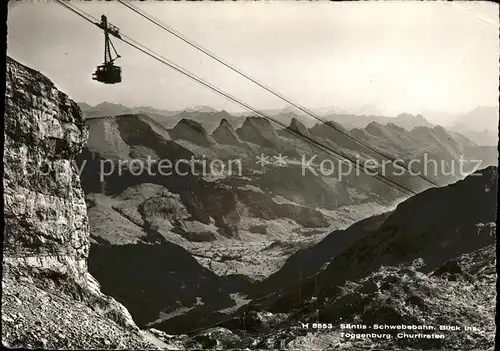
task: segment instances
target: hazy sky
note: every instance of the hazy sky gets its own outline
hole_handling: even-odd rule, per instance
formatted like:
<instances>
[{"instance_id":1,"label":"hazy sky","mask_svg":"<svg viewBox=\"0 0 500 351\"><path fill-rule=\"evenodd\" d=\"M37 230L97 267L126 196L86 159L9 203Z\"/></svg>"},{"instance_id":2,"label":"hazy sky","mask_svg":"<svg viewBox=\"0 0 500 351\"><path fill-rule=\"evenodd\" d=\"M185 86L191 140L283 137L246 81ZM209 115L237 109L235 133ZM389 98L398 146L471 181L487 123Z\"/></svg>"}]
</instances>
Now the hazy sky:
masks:
<instances>
[{"instance_id":1,"label":"hazy sky","mask_svg":"<svg viewBox=\"0 0 500 351\"><path fill-rule=\"evenodd\" d=\"M467 111L479 105L498 105L498 57L498 6L490 2L416 2L410 3L384 2L342 3L320 2L151 2L133 3L237 67L298 103L310 108L336 106L341 108L371 104L390 114L430 109L450 112ZM44 73L75 100L95 104L104 101L116 102L131 106L145 105L174 110L195 105L206 105L230 111L240 110L239 107L116 39L113 43L122 57L116 62L123 68L123 84L105 85L91 80L91 74L103 59L104 36L101 31L55 2L22 2L10 8L8 20L8 55ZM284 102L255 86L118 3L72 1L71 3L98 18L104 13L123 33L259 109L284 107Z\"/></svg>"}]
</instances>

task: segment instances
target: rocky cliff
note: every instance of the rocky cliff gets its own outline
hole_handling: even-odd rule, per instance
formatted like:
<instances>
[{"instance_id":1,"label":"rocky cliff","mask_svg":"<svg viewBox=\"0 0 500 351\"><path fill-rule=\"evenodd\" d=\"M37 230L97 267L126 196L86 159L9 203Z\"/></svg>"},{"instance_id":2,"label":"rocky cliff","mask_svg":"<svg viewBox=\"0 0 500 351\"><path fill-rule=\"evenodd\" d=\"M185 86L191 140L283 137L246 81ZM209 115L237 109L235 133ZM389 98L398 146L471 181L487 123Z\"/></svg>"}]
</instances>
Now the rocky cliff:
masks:
<instances>
[{"instance_id":1,"label":"rocky cliff","mask_svg":"<svg viewBox=\"0 0 500 351\"><path fill-rule=\"evenodd\" d=\"M37 264L44 265L49 263L69 271L76 278L84 277L86 270L86 259L88 252L88 223L84 195L79 183L79 178L72 161L85 145L88 135L80 110L66 95L57 90L52 82L42 75L9 59L7 66L4 125L5 126L4 165L5 237L4 246L6 261L26 261L28 265Z\"/></svg>"},{"instance_id":2,"label":"rocky cliff","mask_svg":"<svg viewBox=\"0 0 500 351\"><path fill-rule=\"evenodd\" d=\"M42 74L7 57L4 126L4 189L5 217L2 288L2 344L7 347L78 348L154 348L137 328L127 310L113 299L100 293L99 283L87 272L87 259L89 248L89 228L84 194L80 186L79 176L73 160L86 144L88 133L79 107Z\"/></svg>"}]
</instances>

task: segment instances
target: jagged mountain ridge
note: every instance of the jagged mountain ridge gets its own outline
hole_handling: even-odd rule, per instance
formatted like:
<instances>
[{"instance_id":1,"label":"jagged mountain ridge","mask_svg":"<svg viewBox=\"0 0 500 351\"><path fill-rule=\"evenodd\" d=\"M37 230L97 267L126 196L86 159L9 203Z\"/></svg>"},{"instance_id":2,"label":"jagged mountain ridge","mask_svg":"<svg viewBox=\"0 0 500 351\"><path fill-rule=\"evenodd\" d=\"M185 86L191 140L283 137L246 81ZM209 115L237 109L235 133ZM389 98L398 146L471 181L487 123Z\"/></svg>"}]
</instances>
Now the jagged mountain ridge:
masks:
<instances>
[{"instance_id":1,"label":"jagged mountain ridge","mask_svg":"<svg viewBox=\"0 0 500 351\"><path fill-rule=\"evenodd\" d=\"M255 120L250 119L247 127L252 133L242 136L247 139L245 142L256 147L260 147L263 142L267 148L272 147L273 143L284 143L280 146L284 148L287 146L287 137L282 138L282 133L276 133L267 123L264 127L265 133L259 133L259 128L262 128L261 124L265 123L265 121ZM465 140L452 138L445 134L443 140L443 134L441 130L437 129L430 130L422 128L417 131L417 137L421 137L422 131L424 136L429 135L430 139L435 141L434 145L439 149L443 150L449 154L460 151L459 147L474 146L469 141ZM372 136L379 136L379 139L384 136L384 133L389 133L385 138L387 143L397 144L404 137L410 137L411 133L404 131L403 129L393 125L387 126L373 125L373 127L368 128L366 133ZM198 307L183 315L174 316L161 322L154 324L159 328L172 332L177 324L186 325L184 319L201 318L201 314L209 316L213 312L202 307ZM282 174L287 176L273 176L280 174L278 169L272 172L267 172L260 176L255 178L261 186L265 184L276 189L282 185L286 185L290 179L290 173L285 167ZM247 192L248 195L251 195L246 202L253 205L259 197L263 197L256 202L261 202L266 207L261 207L260 211L265 208L270 208L272 204L266 202L265 197L258 192ZM178 139L173 140L180 143L194 154L200 151L196 149L190 149L190 143L185 143ZM320 137L327 138L329 137L330 128L325 128L323 134L313 131L312 135L316 134ZM312 185L317 180L313 177L307 179L307 184ZM353 147L354 144L350 140L341 146L347 147ZM303 131L308 129L299 127L297 121L294 121L294 127ZM264 219L271 218L266 214L261 214L256 216ZM211 148L217 151L218 145L212 144ZM314 192L308 191L306 196L311 196ZM279 213L277 218L281 217L285 214ZM241 193L238 200L244 199ZM291 218L297 219L297 215L292 215ZM262 142L262 134L266 138ZM280 183L274 180L280 178ZM182 126L188 128L189 124ZM195 131L201 127L198 125ZM173 188L169 184L168 189ZM305 180L303 176L299 179ZM114 196L119 195L117 191ZM265 178L265 183L261 183ZM230 182L236 182L236 179ZM121 191L128 187L124 187ZM237 131L234 132L238 135ZM379 133L381 130L383 133Z\"/></svg>"},{"instance_id":2,"label":"jagged mountain ridge","mask_svg":"<svg viewBox=\"0 0 500 351\"><path fill-rule=\"evenodd\" d=\"M254 129L256 128L251 126L245 129L249 130L249 131L253 129L258 137L258 138L253 140L257 142L252 144L256 144L260 142L261 134L268 135L267 140L266 142L262 142L262 143L266 144L270 147L274 147L279 146L284 144L280 138L281 137L277 135L272 128L263 126L256 129ZM242 133L243 130L240 127L236 133ZM189 128L189 126L184 126L183 129L187 131ZM229 133L231 133L234 131L228 127ZM252 140L252 138L247 136L248 137L242 136L245 138ZM264 121L262 122L267 124L268 126L270 122ZM181 140L175 137L176 141L183 141ZM248 121L252 121L254 119L248 119ZM194 128L192 131L197 132ZM207 138L207 136L205 133L205 137ZM227 129L227 125L226 123L226 127ZM266 130L265 134L264 130ZM207 151L211 151L213 150L209 150ZM296 123L295 120L294 123ZM302 129L305 130L307 129ZM234 132L233 135L234 137ZM310 150L310 145L309 148Z\"/></svg>"},{"instance_id":3,"label":"jagged mountain ridge","mask_svg":"<svg viewBox=\"0 0 500 351\"><path fill-rule=\"evenodd\" d=\"M222 118L228 119L235 127L239 127L243 122L245 118L252 115L247 112L237 113L229 113L223 110L218 111L209 106L196 106L192 108L186 108L180 111L172 111L143 106L133 108L114 103L104 102L94 106L84 103L78 103L86 117L115 116L123 114L140 113L144 113L154 117L168 128L170 128L182 118L187 118L195 120L203 124L206 129L211 132L216 124L218 124ZM317 109L316 114L326 121L334 121L343 125L349 129L366 127L369 123L374 121L383 124L393 123L406 129L410 130L417 126L434 127L422 114L413 115L406 113L402 113L394 117L383 116L375 113L366 113L361 107L358 111L344 112L332 112L331 108ZM294 117L310 128L319 121L294 108L286 107L282 109L264 110L263 113L274 118L283 123L288 125ZM487 107L479 107L475 110L490 112ZM203 116L210 121L204 123ZM217 120L217 113L220 115ZM467 119L465 116L462 120ZM472 110L469 114L473 114Z\"/></svg>"},{"instance_id":4,"label":"jagged mountain ridge","mask_svg":"<svg viewBox=\"0 0 500 351\"><path fill-rule=\"evenodd\" d=\"M186 270L167 277L178 286L187 286L190 291L178 305L171 299L161 300L156 293L161 291L164 296L170 290L159 282L135 279L124 285L115 283L107 285L107 291L131 308L133 314L143 326L151 323L167 332L185 332L190 320L196 319L201 327L212 318L223 318L226 314L218 311L234 305L230 293L251 294L254 289L229 273L247 274L249 267L269 266L268 257L279 256L281 262L299 248L313 241L315 235L348 217L347 224L378 212L398 198L398 192L389 192L386 185L368 176L347 175L343 181L333 181L327 177L300 173L300 155L312 155L318 151L290 130L312 138L348 156L361 155L365 158L375 157L374 153L365 149L348 136L355 136L358 131L350 131L335 122L308 128L293 116L286 130L278 130L265 118L248 116L237 130L227 119L223 119L211 134L197 121L183 118L169 130L146 116L125 115L107 118L118 127L108 129L104 140L128 140L124 143L131 146L115 153L114 160L151 157L156 160L164 158L173 160L191 157L226 160L236 157L244 160L244 174L214 177L194 176L153 176L145 174L135 177L129 169L119 175L112 175L104 182L83 177L88 200L95 203L89 209L93 231L96 264L91 266L95 275L107 281L121 273L112 267L112 257L123 257L124 262L132 262L135 254L142 257L159 257L176 243L194 255L203 266L226 276L222 281L204 271L202 267L186 261ZM418 127L410 131L393 124L386 126L373 122L361 131L361 140L394 156L402 156L407 160L428 153L439 160L453 161L466 150L475 150L476 146L464 137L449 133L440 127ZM255 165L256 156L262 153L283 154L294 162L282 167L271 164L261 169ZM93 140L81 158L88 166L103 160L100 137ZM216 249L208 248L204 243L224 243L227 238L249 243L264 239L264 245L249 249L234 243L223 244ZM397 180L419 191L429 187L412 177L404 177ZM155 260L140 266L139 278L150 270L162 277ZM277 285L282 285L280 276L287 275L278 272L273 283L264 282L261 291L272 292ZM374 205L370 212L348 214L353 205ZM151 298L147 310L136 296L142 290L150 291L143 298ZM304 241L290 251L286 242L297 236ZM227 287L217 295L212 286L224 281ZM450 177L437 177L441 185L457 179L457 174ZM196 289L197 282L190 275L206 277L206 282ZM273 272L257 272L260 280ZM151 140L159 140L160 149L151 144ZM343 249L353 243L348 241L338 247ZM262 263L251 263L255 254ZM334 131L331 127L340 129L346 136ZM163 156L156 150L164 150ZM307 272L315 271L316 265ZM327 263L332 257L321 261ZM91 123L98 119L87 119Z\"/></svg>"},{"instance_id":5,"label":"jagged mountain ridge","mask_svg":"<svg viewBox=\"0 0 500 351\"><path fill-rule=\"evenodd\" d=\"M144 113L154 118L168 128L173 128L181 119L186 118L194 120L202 124L207 131L213 132L222 119L228 120L235 128L240 127L246 117L251 116L247 113L228 113L224 111L218 111L208 106L200 106L192 108L187 108L181 111L168 111L145 106L132 108L117 104L106 102L94 106L84 103L79 104L87 118L128 114ZM446 127L448 130L462 134L479 145L488 146L494 146L498 144L498 107L479 106L469 112L455 117L454 122ZM334 121L349 129L363 129L373 121L383 125L390 124L395 124L407 130L422 126L430 128L435 126L424 117L428 114L434 118L437 112L429 111L416 115L402 113L394 117L386 117L379 114L363 114L362 108L357 112L328 112L332 109L320 109L316 113L325 121ZM274 110L263 111L266 115L270 116L287 125L295 118L311 129L317 122L317 120L297 110L286 108ZM448 114L438 112L439 116Z\"/></svg>"},{"instance_id":6,"label":"jagged mountain ridge","mask_svg":"<svg viewBox=\"0 0 500 351\"><path fill-rule=\"evenodd\" d=\"M301 138L284 130L277 132L266 119L249 116L237 131L224 119L216 130L224 132L227 138L218 143L216 139L221 139L215 132L211 136L199 123L182 120L174 128L175 132L166 129L152 119L142 115L126 115L115 117L88 119L92 134L88 147L81 157L87 164L83 183L87 193L100 192L103 187L108 187L108 195L116 196L128 187L146 183L159 184L181 195L182 204L197 223L197 227L210 225L210 216L215 219L216 228L201 229L205 234L196 235L192 230L176 229L174 234L170 229L185 227L190 215L174 224L162 225L161 220L155 219L155 224L172 233L178 239L178 234L190 240L216 240L222 230L223 236L238 237L241 229L249 233L255 232L256 225L245 226L243 219L238 213L247 213L251 220L279 220L283 216L296 222L300 228L324 228L333 223L330 216L307 207L318 207L329 210L354 204L389 203L397 198L397 192L388 194L386 185L368 176L346 175L347 180L333 183L327 177L317 176L309 172L300 173L300 155L312 155L315 150ZM191 184L202 178L192 176L178 177L174 175L167 177L150 176L146 174L133 177L127 169L121 176L111 175L102 184L96 177L98 160L109 156L114 159L144 159L149 155L154 161L166 158L173 162L178 159L203 158L228 160L235 157L242 159L244 163L243 174L239 176L227 176L208 182L206 189L216 189L231 205L213 208L209 205L208 192L201 190L200 201L191 201ZM362 130L348 131L333 122L329 122L332 126L377 148L388 154L405 158L420 157L427 152L431 157L448 162L455 162L459 156L472 150L487 162L492 162L492 150L479 149L464 137L449 133L440 127L429 129L422 126L409 132L395 125L383 126L374 122ZM327 145L347 155L363 154L366 158L374 155L347 137L341 135L328 126L317 125L310 130L294 118L289 128ZM285 167L267 167L262 174L255 164L256 158L262 152L274 153L281 152L291 160L296 160ZM422 189L430 185L412 177L398 177L397 181L407 185L411 188ZM458 179L457 174L436 179L442 184ZM301 220L305 216L316 218L313 222ZM335 202L327 201L328 197L334 198ZM208 211L209 215L200 215L204 211ZM275 225L268 223L269 229Z\"/></svg>"},{"instance_id":7,"label":"jagged mountain ridge","mask_svg":"<svg viewBox=\"0 0 500 351\"><path fill-rule=\"evenodd\" d=\"M113 130L109 130L111 137L98 137L96 143L89 143L88 149L93 153L99 153L99 148L103 148L103 151L99 154L106 155L106 151L107 145L100 145L102 144L101 140L114 139L118 140L123 139L120 135L121 131L116 128ZM200 157L200 152L207 151L206 154L214 153L217 155L218 152L227 152L221 145L217 145L209 138L205 132L205 139L210 140L210 144L210 148L196 149L196 148L186 151L186 155L188 156L188 151L196 155L197 152ZM288 148L296 153L296 147L290 142L288 145L286 140L281 141L279 136L271 128L267 128L269 133L268 140L269 147L273 146L273 142L282 143L283 149ZM185 141L177 139L170 144L175 145L183 145L178 148L181 149L188 149L190 145L196 142L196 138L191 142L185 143ZM187 125L182 125L182 129L187 133L192 133L192 135L196 135L200 132L200 128L195 128L189 131L191 125L185 124ZM247 147L242 147L240 151L241 151L244 157L249 157L253 156L251 148ZM228 127L226 123L226 128L233 137L239 133ZM115 157L128 158L131 156L130 155L120 154L120 152L116 152ZM259 130L249 126L249 130L254 130L255 136L256 134L260 138ZM116 121L121 121L123 117L115 117ZM252 143L255 148L259 148L259 145ZM140 140L141 136L135 136L136 140ZM92 119L89 123L93 123L96 119ZM183 123L179 123L179 128L180 128ZM118 122L118 126L122 124L122 122ZM127 136L130 140L130 132ZM138 147L140 145L135 144L134 147ZM304 203L301 205L307 205L310 203ZM125 154L128 150L125 147ZM148 137L148 140L153 138L152 137ZM251 138L247 137L247 139L252 140ZM165 130L164 134L168 133ZM170 154L167 151L166 155ZM244 181L243 183L240 185L244 185ZM143 138L146 139L145 135ZM215 148L211 148L213 146ZM144 150L144 144L143 147Z\"/></svg>"},{"instance_id":8,"label":"jagged mountain ridge","mask_svg":"<svg viewBox=\"0 0 500 351\"><path fill-rule=\"evenodd\" d=\"M153 118L167 128L173 128L177 123L183 119L190 119L202 124L206 130L211 131L215 129L222 119L229 120L235 127L244 122L243 119L232 115L225 111L218 111L208 106L197 106L179 111L172 111L154 108L148 106L128 107L120 104L104 102L94 106L84 103L78 103L86 118L107 117L111 117L129 114L145 114Z\"/></svg>"},{"instance_id":9,"label":"jagged mountain ridge","mask_svg":"<svg viewBox=\"0 0 500 351\"><path fill-rule=\"evenodd\" d=\"M410 130L416 127L425 127L432 128L433 126L423 115L414 115L403 113L395 117L389 117L369 115L337 114L334 113L323 117L327 120L331 120L351 128L365 128L370 122L376 122L384 125L391 123L399 126L407 130Z\"/></svg>"},{"instance_id":10,"label":"jagged mountain ridge","mask_svg":"<svg viewBox=\"0 0 500 351\"><path fill-rule=\"evenodd\" d=\"M72 258L68 261L63 258L61 263L59 256L56 260L45 259L38 257L39 243L44 241L44 239L35 238L35 240L25 240L20 242L29 245L35 243L35 257L37 262L35 267L31 265L35 262L29 259L25 260L10 259L3 263L8 266L8 275L4 276L4 283L6 287L2 301L4 311L8 311L7 319L3 317L4 324L9 328L3 328L4 342L8 338L14 342L8 342L4 345L10 346L53 347L57 348L64 347L74 347L79 348L92 347L99 348L103 347L138 348L149 348L154 345L149 344L142 338L140 333L129 332L127 329L123 329L123 325L130 323L130 317L121 309L120 305L114 303L108 298L103 297L100 293L96 293L96 282L85 274L88 286L83 289L83 296L80 301L77 297L82 295L82 289L80 283L74 284L72 278L67 276L68 270L71 276L74 271L71 266ZM65 127L61 130L66 133L60 142L52 139L46 140L37 134L29 135L34 130L39 131L33 125L44 126L44 123L34 123L28 119L44 114L30 113L29 107L26 114L21 113L24 118L20 124L11 116L18 116L19 111L10 115L10 119L6 119L6 123L15 126L12 136L15 138L29 136L21 142L27 142L29 152L30 150L30 142L34 141L39 146L49 145L48 149L50 153L55 151L57 156L68 157L76 157L64 147L70 145L72 150L73 142L81 143L81 137L76 136L74 126L70 123L61 123ZM33 319L30 315L33 311L28 306L31 304L25 303L23 305L29 308L12 307L20 304L19 301L30 301L38 303L42 306L52 306L48 309L39 310L38 315L53 318L51 325L47 320ZM12 181L9 185L13 188L18 185L14 182L25 182L30 186L38 186L37 190L46 185L50 185L51 180L43 177L38 178L32 184L28 183L30 179L24 179L15 174L11 178L12 172L7 178ZM490 261L488 257L490 252L484 252L480 249L468 254L460 256L457 260L463 265L479 261L484 255ZM71 183L71 187L62 186L59 184L50 188L50 192L59 190L59 194L64 196L64 192L69 188L72 192L76 190L78 193L78 177L73 175L70 179ZM22 226L22 230L29 229L20 235L30 234L30 230L35 229L41 229L42 237L51 236L46 233L47 228L35 221L26 227ZM147 233L143 240L150 244L161 242L161 236L154 233L156 228ZM111 187L111 194L127 197L141 196L142 191L137 191L141 194L131 194L130 189L126 187L121 193ZM483 238L491 237L491 226L487 225L489 223L482 223L482 226L474 227L485 236L480 236ZM68 208L70 212L76 209L76 213L80 213L83 206L83 197L76 195L78 206L67 206L63 203L63 207ZM15 106L20 101L23 107L29 106L25 101L38 102L36 98L30 97L29 92L27 100L18 94L19 99L12 105ZM64 118L68 116L67 104L63 102L61 111L56 109L52 111ZM152 202L140 207L140 213L156 209L156 202ZM52 121L47 130L56 134L60 132L58 121ZM20 158L17 153L10 154L7 160L12 164L24 159L22 153ZM22 335L17 332L12 333L16 325L22 325L24 330L32 330L35 332ZM436 272L447 277L451 276L450 275L446 264L437 268ZM76 235L68 241L72 244L76 243L75 249L80 249L86 245L80 247L78 243L81 239L80 235ZM70 330L67 324L72 324L73 331L68 335L76 341L72 343L68 343L67 337L64 333L65 330ZM16 78L15 82L16 86L14 90L22 95L26 92L19 88L20 81ZM272 336L268 339L263 341L259 339L259 347L265 346L267 342L275 342L272 338L277 335ZM57 270L55 273L50 265L55 263L59 267L67 270L66 272ZM387 275L382 277L382 284L387 282L394 285L394 279L389 278L385 279ZM478 193L476 188L462 197L470 199L472 195ZM94 237L97 242L99 249L105 247L107 244ZM53 252L54 248L50 245L46 248L42 247L41 251ZM97 325L97 334L95 328L89 329L84 327L86 322L91 325ZM29 79L29 83L44 81L38 75L35 80ZM41 92L36 90L36 83L32 86L30 85L28 90L35 89L35 96ZM12 208L18 209L21 207L16 205L16 199L14 196L11 202L14 206ZM364 317L372 317L377 315L378 311L376 308L374 313L365 315ZM131 247L127 245L121 245L120 249L126 251ZM20 246L14 245L12 251L16 252L20 250ZM161 193L160 197L171 198L170 194ZM43 211L40 211L38 220L43 221ZM11 150L15 150L15 142L8 145ZM123 207L114 207L128 215ZM460 286L444 286L450 290L454 288L460 288ZM128 255L123 255L123 262L128 262ZM77 109L70 110L69 115L74 113L78 114ZM75 336L70 334L75 330L81 332ZM48 203L55 206L60 205L53 201ZM74 220L68 215L68 220L74 224ZM55 334L53 327L55 324L58 328ZM481 210L478 209L473 212L474 216ZM151 255L148 246L146 256ZM36 74L28 70L28 75L34 75ZM171 206L171 201L167 200L166 205ZM442 284L446 281L442 279L437 282ZM105 252L102 256L109 256L109 252ZM94 152L91 156L95 158L98 155ZM184 257L189 257L187 252L180 250L185 253ZM363 293L365 293L364 285L365 281L362 281L363 285ZM485 242L478 242L477 245L483 245ZM94 308L93 312L89 307L90 304ZM459 250L466 246L457 246ZM79 121L78 123L81 127L84 124ZM434 267L440 263L433 262ZM307 289L304 289L305 295L307 297ZM35 215L30 215L29 218L35 218ZM33 340L37 340L39 343L34 344ZM29 123L22 125L27 119ZM491 187L484 190L489 189L487 193L493 189ZM34 248L28 247L32 253ZM21 78L21 88L24 83ZM122 185L116 186L119 190ZM130 218L139 221L139 218ZM13 211L14 215L20 214ZM145 247L142 242L140 246ZM446 306L447 311L451 309ZM45 94L42 89L42 96ZM82 147L77 145L77 149ZM56 162L61 160L56 158ZM135 244L132 249L136 249ZM456 251L452 251L454 256ZM482 261L479 265L481 269ZM76 268L77 272L81 268ZM382 276L386 272L381 272ZM463 279L467 279L465 274ZM327 279L325 284L329 284ZM380 281L376 281L377 286ZM395 293L397 299L397 289ZM470 318L474 318L473 313ZM62 336L59 334L63 330ZM65 99L63 95L62 102ZM64 181L69 180L66 177ZM168 245L170 246L180 248L180 247ZM127 279L121 279L122 282ZM209 339L212 340L209 333ZM238 336L235 336L237 342ZM71 171L76 174L75 170ZM483 215L487 216L488 212ZM76 261L80 260L79 256ZM27 319L24 315L29 316ZM12 133L11 129L8 133ZM21 186L19 190L23 190ZM467 248L472 250L475 248ZM371 284L367 284L369 288ZM486 339L486 343L490 342ZM25 133L27 129L29 132ZM111 321L118 320L118 322ZM40 322L42 326L40 329Z\"/></svg>"}]
</instances>

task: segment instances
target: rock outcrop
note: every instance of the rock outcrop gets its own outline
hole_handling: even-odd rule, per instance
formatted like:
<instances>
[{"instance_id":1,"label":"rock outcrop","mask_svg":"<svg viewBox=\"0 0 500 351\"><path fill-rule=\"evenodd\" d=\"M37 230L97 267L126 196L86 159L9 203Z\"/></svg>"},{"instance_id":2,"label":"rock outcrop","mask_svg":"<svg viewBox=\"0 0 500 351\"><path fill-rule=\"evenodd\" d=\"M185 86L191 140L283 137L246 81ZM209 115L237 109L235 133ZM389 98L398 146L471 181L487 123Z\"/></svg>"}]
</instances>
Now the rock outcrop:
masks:
<instances>
[{"instance_id":1,"label":"rock outcrop","mask_svg":"<svg viewBox=\"0 0 500 351\"><path fill-rule=\"evenodd\" d=\"M5 216L2 288L2 345L8 347L77 348L155 348L144 339L127 310L113 299L100 293L99 283L87 272L87 259L89 248L89 228L84 195L77 170L73 161L87 141L88 133L79 107L42 74L7 57L7 70L4 123L4 188Z\"/></svg>"}]
</instances>

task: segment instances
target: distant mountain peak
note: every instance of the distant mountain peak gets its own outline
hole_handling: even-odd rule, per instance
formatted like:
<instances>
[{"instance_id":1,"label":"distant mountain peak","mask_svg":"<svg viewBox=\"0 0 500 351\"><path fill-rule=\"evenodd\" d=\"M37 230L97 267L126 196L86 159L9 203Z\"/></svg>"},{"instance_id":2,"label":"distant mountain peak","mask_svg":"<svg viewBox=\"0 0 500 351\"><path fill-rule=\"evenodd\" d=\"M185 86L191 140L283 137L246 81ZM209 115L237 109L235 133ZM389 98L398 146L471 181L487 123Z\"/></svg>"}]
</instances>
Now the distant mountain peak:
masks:
<instances>
[{"instance_id":1,"label":"distant mountain peak","mask_svg":"<svg viewBox=\"0 0 500 351\"><path fill-rule=\"evenodd\" d=\"M396 124L392 123L389 123L385 126L388 128L395 130L399 132L403 132L403 133L407 131L402 127Z\"/></svg>"},{"instance_id":2,"label":"distant mountain peak","mask_svg":"<svg viewBox=\"0 0 500 351\"><path fill-rule=\"evenodd\" d=\"M381 136L385 135L390 134L390 133L384 125L380 123L373 121L366 126L365 131L372 135L377 136Z\"/></svg>"},{"instance_id":3,"label":"distant mountain peak","mask_svg":"<svg viewBox=\"0 0 500 351\"><path fill-rule=\"evenodd\" d=\"M239 137L233 127L227 119L223 118L220 123L218 127L216 128L212 134L212 136L215 140L217 142L221 144L238 145L242 143L241 139Z\"/></svg>"},{"instance_id":4,"label":"distant mountain peak","mask_svg":"<svg viewBox=\"0 0 500 351\"><path fill-rule=\"evenodd\" d=\"M289 129L302 135L304 135L310 137L311 135L307 127L295 117L293 117L288 128Z\"/></svg>"},{"instance_id":5,"label":"distant mountain peak","mask_svg":"<svg viewBox=\"0 0 500 351\"><path fill-rule=\"evenodd\" d=\"M85 109L92 108L92 105L89 104L84 102L79 102L77 103L78 105L81 109Z\"/></svg>"},{"instance_id":6,"label":"distant mountain peak","mask_svg":"<svg viewBox=\"0 0 500 351\"><path fill-rule=\"evenodd\" d=\"M265 118L264 117L256 116L250 116L245 119L243 126L250 126L268 128L272 128L271 122Z\"/></svg>"},{"instance_id":7,"label":"distant mountain peak","mask_svg":"<svg viewBox=\"0 0 500 351\"><path fill-rule=\"evenodd\" d=\"M201 146L211 146L216 144L215 140L211 137L205 129L199 122L186 118L182 118L169 133L172 138L176 140L185 140Z\"/></svg>"},{"instance_id":8,"label":"distant mountain peak","mask_svg":"<svg viewBox=\"0 0 500 351\"><path fill-rule=\"evenodd\" d=\"M406 113L402 113L400 114L394 118L394 123L406 129L410 130L415 127L418 126L423 126L431 128L434 126L422 115L420 114L413 115L413 114Z\"/></svg>"},{"instance_id":9,"label":"distant mountain peak","mask_svg":"<svg viewBox=\"0 0 500 351\"><path fill-rule=\"evenodd\" d=\"M366 128L382 128L384 127L383 124L380 123L375 121L373 121L369 123Z\"/></svg>"},{"instance_id":10,"label":"distant mountain peak","mask_svg":"<svg viewBox=\"0 0 500 351\"><path fill-rule=\"evenodd\" d=\"M220 122L219 126L231 126L231 125L227 119L226 118L222 118Z\"/></svg>"},{"instance_id":11,"label":"distant mountain peak","mask_svg":"<svg viewBox=\"0 0 500 351\"><path fill-rule=\"evenodd\" d=\"M294 127L300 128L305 127L303 123L302 123L295 117L293 117L290 123L290 128L296 128Z\"/></svg>"},{"instance_id":12,"label":"distant mountain peak","mask_svg":"<svg viewBox=\"0 0 500 351\"><path fill-rule=\"evenodd\" d=\"M265 118L257 116L251 116L246 118L242 126L236 131L238 136L245 141L252 142L259 145L263 146L267 146L274 147L278 141L278 136L276 131L273 127L269 120Z\"/></svg>"},{"instance_id":13,"label":"distant mountain peak","mask_svg":"<svg viewBox=\"0 0 500 351\"><path fill-rule=\"evenodd\" d=\"M110 102L106 101L100 103L95 106L97 108L117 107L120 106L118 107L129 108L121 104L117 103Z\"/></svg>"},{"instance_id":14,"label":"distant mountain peak","mask_svg":"<svg viewBox=\"0 0 500 351\"><path fill-rule=\"evenodd\" d=\"M340 123L333 121L327 121L323 123L338 130L343 130L341 131L347 132L347 128L346 130Z\"/></svg>"},{"instance_id":15,"label":"distant mountain peak","mask_svg":"<svg viewBox=\"0 0 500 351\"><path fill-rule=\"evenodd\" d=\"M190 112L199 112L203 113L218 112L217 110L209 106L204 105L201 105L190 108L187 108L183 111Z\"/></svg>"},{"instance_id":16,"label":"distant mountain peak","mask_svg":"<svg viewBox=\"0 0 500 351\"><path fill-rule=\"evenodd\" d=\"M441 132L445 132L448 133L448 131L443 127L439 125L435 125L437 126L434 126L433 130Z\"/></svg>"},{"instance_id":17,"label":"distant mountain peak","mask_svg":"<svg viewBox=\"0 0 500 351\"><path fill-rule=\"evenodd\" d=\"M486 106L478 106L470 111L458 117L454 124L463 124L469 129L476 132L481 132L485 130L492 131L496 132L498 130L499 118L499 114L498 107Z\"/></svg>"}]
</instances>

